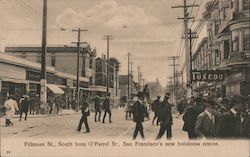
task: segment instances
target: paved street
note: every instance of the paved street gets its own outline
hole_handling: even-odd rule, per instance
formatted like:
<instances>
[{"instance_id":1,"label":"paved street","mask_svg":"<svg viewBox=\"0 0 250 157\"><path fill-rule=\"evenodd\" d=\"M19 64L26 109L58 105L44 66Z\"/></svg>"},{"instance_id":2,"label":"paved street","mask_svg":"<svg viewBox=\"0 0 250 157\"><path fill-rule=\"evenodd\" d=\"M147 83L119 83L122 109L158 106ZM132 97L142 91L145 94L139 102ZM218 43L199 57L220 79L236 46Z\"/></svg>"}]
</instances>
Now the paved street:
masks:
<instances>
[{"instance_id":1,"label":"paved street","mask_svg":"<svg viewBox=\"0 0 250 157\"><path fill-rule=\"evenodd\" d=\"M112 117L113 123L108 123L108 118L106 120L107 122L104 124L100 122L94 122L94 113L91 114L88 120L90 126L91 132L88 134L84 134L83 131L85 131L84 124L82 132L76 132L75 130L78 124L81 114L79 113L75 113L66 115L42 116L28 118L28 120L19 122L17 117L13 119L14 125L13 127L5 127L4 122L4 118L1 119L1 137L7 138L9 137L13 138L18 137L27 138L45 138L56 137L60 138L64 137L89 138L99 138L122 139L131 139L133 134L135 123L131 120L125 120L125 114L124 110L119 108L119 109L112 111ZM151 122L153 114L151 114L151 121L144 121L144 130L146 139L154 139L159 131L159 126L154 126ZM182 138L187 138L185 133L181 129L183 124L181 117L177 118L176 119L176 115L173 115L174 119L173 132L173 138L176 139Z\"/></svg>"}]
</instances>

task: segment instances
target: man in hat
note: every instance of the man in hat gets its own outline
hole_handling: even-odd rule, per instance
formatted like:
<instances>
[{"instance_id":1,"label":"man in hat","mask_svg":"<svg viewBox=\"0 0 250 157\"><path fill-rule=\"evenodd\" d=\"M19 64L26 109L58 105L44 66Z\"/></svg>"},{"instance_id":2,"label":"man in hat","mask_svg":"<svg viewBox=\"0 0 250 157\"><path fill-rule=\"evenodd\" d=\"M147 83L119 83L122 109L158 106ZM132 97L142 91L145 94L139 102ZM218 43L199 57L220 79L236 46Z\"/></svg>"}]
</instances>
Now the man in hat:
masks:
<instances>
[{"instance_id":1,"label":"man in hat","mask_svg":"<svg viewBox=\"0 0 250 157\"><path fill-rule=\"evenodd\" d=\"M160 104L160 96L157 96L157 99L153 101L152 106L152 110L154 113L154 117L152 121L153 126L154 124L154 122L157 117L157 126L159 122L158 116L159 118Z\"/></svg>"},{"instance_id":2,"label":"man in hat","mask_svg":"<svg viewBox=\"0 0 250 157\"><path fill-rule=\"evenodd\" d=\"M109 121L111 124L112 120L111 122L111 117L112 113L111 115L110 102L110 93L107 93L107 95L105 99L104 100L103 104L104 114L103 119L103 123L105 123L106 114L108 113L109 115Z\"/></svg>"},{"instance_id":3,"label":"man in hat","mask_svg":"<svg viewBox=\"0 0 250 157\"><path fill-rule=\"evenodd\" d=\"M20 102L20 116L19 120L20 122L22 118L22 114L25 113L25 122L27 119L27 115L30 103L28 94L27 94L23 95L24 96L20 99L19 104Z\"/></svg>"},{"instance_id":4,"label":"man in hat","mask_svg":"<svg viewBox=\"0 0 250 157\"><path fill-rule=\"evenodd\" d=\"M133 120L136 124L135 130L133 135L133 139L137 139L136 138L139 131L143 140L145 137L144 138L143 127L142 122L144 122L144 118L146 113L147 112L145 107L143 103L144 96L142 92L138 92L137 96L138 98L138 100L134 103L133 108Z\"/></svg>"},{"instance_id":5,"label":"man in hat","mask_svg":"<svg viewBox=\"0 0 250 157\"><path fill-rule=\"evenodd\" d=\"M240 114L245 110L245 98L242 96L238 95L233 97L232 102L233 107L222 115L221 120L218 127L218 136L221 138L241 138L242 136L242 126Z\"/></svg>"},{"instance_id":6,"label":"man in hat","mask_svg":"<svg viewBox=\"0 0 250 157\"><path fill-rule=\"evenodd\" d=\"M97 94L94 101L95 105L95 122L97 122L97 115L99 112L98 121L100 121L101 114L100 103L100 99L98 95Z\"/></svg>"},{"instance_id":7,"label":"man in hat","mask_svg":"<svg viewBox=\"0 0 250 157\"><path fill-rule=\"evenodd\" d=\"M195 127L195 132L198 138L215 138L216 136L216 130L218 122L218 117L213 108L215 105L215 104L212 99L207 98L203 98L203 104L205 105L205 109L202 113L201 112L197 118L196 124Z\"/></svg>"},{"instance_id":8,"label":"man in hat","mask_svg":"<svg viewBox=\"0 0 250 157\"><path fill-rule=\"evenodd\" d=\"M5 117L6 119L6 126L13 125L13 122L12 124L11 120L14 115L16 110L18 111L19 110L18 107L17 103L14 99L14 97L15 96L11 95L7 98L9 99L5 101L4 105L6 109L5 111L6 115Z\"/></svg>"},{"instance_id":9,"label":"man in hat","mask_svg":"<svg viewBox=\"0 0 250 157\"><path fill-rule=\"evenodd\" d=\"M89 133L90 131L88 123L87 118L90 114L88 101L87 100L87 96L85 95L84 94L83 99L84 99L82 103L81 108L80 108L82 112L82 116L79 123L78 127L76 131L79 131L80 133L82 126L83 122L84 123L86 130L87 131L83 133Z\"/></svg>"},{"instance_id":10,"label":"man in hat","mask_svg":"<svg viewBox=\"0 0 250 157\"><path fill-rule=\"evenodd\" d=\"M166 93L164 97L164 99L161 103L160 106L161 104L159 115L160 129L158 134L156 138L157 139L161 139L161 138L164 134L166 130L167 135L167 139L171 139L172 137L172 129L171 127L173 123L172 115L171 110L171 106L169 102L168 101L170 97L170 93Z\"/></svg>"},{"instance_id":11,"label":"man in hat","mask_svg":"<svg viewBox=\"0 0 250 157\"><path fill-rule=\"evenodd\" d=\"M195 133L195 126L197 118L200 113L204 111L204 110L201 104L202 100L201 102L202 98L201 97L198 97L194 98L194 99L193 103L189 103L189 105L186 109L185 114L184 112L183 118L184 124L182 129L188 133L189 140L190 139L195 139L197 137Z\"/></svg>"}]
</instances>

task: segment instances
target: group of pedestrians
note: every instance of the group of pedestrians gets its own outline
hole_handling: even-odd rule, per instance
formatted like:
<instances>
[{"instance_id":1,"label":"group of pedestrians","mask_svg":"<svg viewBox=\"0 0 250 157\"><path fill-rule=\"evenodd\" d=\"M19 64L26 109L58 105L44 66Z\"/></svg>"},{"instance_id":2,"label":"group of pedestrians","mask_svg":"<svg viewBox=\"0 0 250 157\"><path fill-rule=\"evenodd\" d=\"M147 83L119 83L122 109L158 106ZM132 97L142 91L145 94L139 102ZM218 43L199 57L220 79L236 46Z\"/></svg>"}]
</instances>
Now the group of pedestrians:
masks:
<instances>
[{"instance_id":1,"label":"group of pedestrians","mask_svg":"<svg viewBox=\"0 0 250 157\"><path fill-rule=\"evenodd\" d=\"M168 101L170 97L170 93L165 93L163 101L160 101L160 96L157 97L157 101L156 99L153 104L157 105L157 109L155 109L155 116L152 122L153 124L154 122L154 121L157 117L157 121L160 125L160 129L158 134L156 138L157 140L161 139L165 132L166 132L167 138L170 139L172 138L172 127L173 121L172 114L171 110L172 106ZM133 106L133 120L136 124L133 136L133 139L136 139L139 131L143 140L145 138L144 134L143 127L142 123L144 122L144 118L147 113L147 108L146 110L143 100L144 102L144 97L143 92L138 92L138 96L137 94L138 99Z\"/></svg>"},{"instance_id":2,"label":"group of pedestrians","mask_svg":"<svg viewBox=\"0 0 250 157\"><path fill-rule=\"evenodd\" d=\"M215 97L204 97L200 96L193 99L185 110L186 110L183 116L184 124L182 129L188 133L189 139L199 139L204 138L208 139L233 138L250 138L250 96L246 97L239 95L237 95L230 99L226 98L220 98L216 100Z\"/></svg>"},{"instance_id":3,"label":"group of pedestrians","mask_svg":"<svg viewBox=\"0 0 250 157\"><path fill-rule=\"evenodd\" d=\"M8 97L4 104L5 112L6 126L13 126L13 124L12 119L15 114L19 112L19 121L23 120L22 119L23 114L25 115L24 118L25 122L27 120L28 112L30 112L30 114L34 114L38 112L39 108L39 97L36 95L31 95L31 96L28 94L24 94L19 100L18 102L13 95L8 96Z\"/></svg>"},{"instance_id":4,"label":"group of pedestrians","mask_svg":"<svg viewBox=\"0 0 250 157\"><path fill-rule=\"evenodd\" d=\"M94 98L95 115L95 122L100 121L101 121L101 115L102 109L104 110L104 114L103 116L102 123L105 123L106 116L108 113L109 119L109 123L112 123L111 116L112 116L111 109L110 97L110 93L107 93L106 97L105 97L103 102L101 106L101 101L99 95L96 95L95 100ZM89 104L87 100L87 96L85 94L83 97L83 101L81 105L82 116L78 125L78 129L77 127L76 131L80 132L82 127L83 122L87 131L83 133L89 133L90 131L90 129L88 123L87 117L90 115Z\"/></svg>"}]
</instances>

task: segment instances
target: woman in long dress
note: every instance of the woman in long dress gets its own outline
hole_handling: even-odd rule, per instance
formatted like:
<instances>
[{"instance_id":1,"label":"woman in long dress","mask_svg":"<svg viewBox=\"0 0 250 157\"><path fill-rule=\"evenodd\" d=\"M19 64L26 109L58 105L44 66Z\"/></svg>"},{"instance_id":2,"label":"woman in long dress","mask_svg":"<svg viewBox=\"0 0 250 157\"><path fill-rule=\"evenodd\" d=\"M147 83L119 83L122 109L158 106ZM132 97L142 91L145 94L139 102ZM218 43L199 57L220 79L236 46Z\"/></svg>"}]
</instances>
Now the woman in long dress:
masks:
<instances>
[{"instance_id":1,"label":"woman in long dress","mask_svg":"<svg viewBox=\"0 0 250 157\"><path fill-rule=\"evenodd\" d=\"M15 101L13 96L11 95L10 95L8 100L5 101L4 105L6 109L5 114L6 112L6 117L5 115L6 121L6 126L13 125L12 121L11 123L12 117L14 116L16 109L17 111L19 110L18 107L17 102Z\"/></svg>"}]
</instances>

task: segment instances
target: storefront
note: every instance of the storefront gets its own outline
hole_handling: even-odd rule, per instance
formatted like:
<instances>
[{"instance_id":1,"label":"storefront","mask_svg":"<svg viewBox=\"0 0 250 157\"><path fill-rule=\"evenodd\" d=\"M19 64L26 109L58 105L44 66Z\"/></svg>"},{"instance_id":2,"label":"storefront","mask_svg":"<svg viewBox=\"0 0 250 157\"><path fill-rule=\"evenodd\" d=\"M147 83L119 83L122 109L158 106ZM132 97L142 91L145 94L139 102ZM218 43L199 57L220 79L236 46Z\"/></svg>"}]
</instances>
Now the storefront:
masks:
<instances>
[{"instance_id":1,"label":"storefront","mask_svg":"<svg viewBox=\"0 0 250 157\"><path fill-rule=\"evenodd\" d=\"M29 82L25 80L26 76L26 73L24 68L17 66L12 65L7 63L0 63L0 101L0 105L3 105L4 101L5 101L7 96L10 95L14 95L16 99L18 99L24 94L27 92L28 84Z\"/></svg>"}]
</instances>

